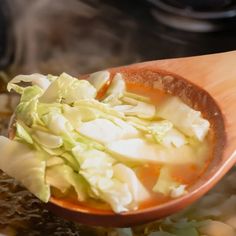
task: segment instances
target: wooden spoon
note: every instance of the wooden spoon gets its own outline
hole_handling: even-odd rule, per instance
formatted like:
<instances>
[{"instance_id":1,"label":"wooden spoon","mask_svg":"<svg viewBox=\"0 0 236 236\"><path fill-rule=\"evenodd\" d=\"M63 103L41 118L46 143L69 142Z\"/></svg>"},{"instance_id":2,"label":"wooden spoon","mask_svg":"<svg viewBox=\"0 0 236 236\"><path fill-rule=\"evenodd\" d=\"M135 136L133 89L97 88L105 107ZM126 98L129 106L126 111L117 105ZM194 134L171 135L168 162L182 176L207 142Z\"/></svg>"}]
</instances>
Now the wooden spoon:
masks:
<instances>
[{"instance_id":1,"label":"wooden spoon","mask_svg":"<svg viewBox=\"0 0 236 236\"><path fill-rule=\"evenodd\" d=\"M132 65L109 69L112 75L120 71L126 80L132 83L141 83L145 86L150 86L154 88L164 90L171 94L180 96L186 102L203 112L206 118L210 120L214 133L214 144L213 159L204 173L194 185L190 188L188 193L182 197L160 205L120 214L116 214L110 211L105 211L92 208L79 204L74 204L65 200L59 199L52 197L47 207L54 212L66 218L82 223L93 225L122 227L140 224L155 220L179 211L198 199L216 184L236 162L236 97L236 51L231 52L193 57L161 60L141 63Z\"/></svg>"}]
</instances>

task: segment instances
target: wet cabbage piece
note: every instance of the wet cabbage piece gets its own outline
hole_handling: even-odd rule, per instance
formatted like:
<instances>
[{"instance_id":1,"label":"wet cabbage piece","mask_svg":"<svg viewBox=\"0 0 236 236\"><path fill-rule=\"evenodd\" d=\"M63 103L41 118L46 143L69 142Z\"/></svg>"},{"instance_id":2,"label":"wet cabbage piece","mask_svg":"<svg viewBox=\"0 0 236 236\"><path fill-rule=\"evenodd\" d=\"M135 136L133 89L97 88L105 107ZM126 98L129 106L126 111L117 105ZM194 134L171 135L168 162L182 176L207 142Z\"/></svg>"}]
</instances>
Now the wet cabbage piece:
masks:
<instances>
[{"instance_id":1,"label":"wet cabbage piece","mask_svg":"<svg viewBox=\"0 0 236 236\"><path fill-rule=\"evenodd\" d=\"M11 125L11 140L1 136L0 141L1 156L0 161L0 169L19 181L36 196L44 202L48 202L50 197L63 198L75 204L80 204L86 207L96 208L102 211L111 210L116 213L126 212L161 204L186 194L188 188L196 181L208 164L211 154L210 124L200 111L195 110L183 102L180 98L151 87L143 86L139 83L129 83L121 72L111 76L109 71L100 71L90 75L87 80L78 79L64 73L58 76L37 74L15 76L7 85L8 92L13 90L20 95L20 101L15 110L14 121Z\"/></svg>"},{"instance_id":2,"label":"wet cabbage piece","mask_svg":"<svg viewBox=\"0 0 236 236\"><path fill-rule=\"evenodd\" d=\"M16 181L0 170L0 233L7 236L16 235L92 235L104 235L104 233L99 233L100 230L95 228L83 226L63 219L54 215L47 210L45 208L44 204ZM0 97L1 102L0 107L0 134L7 136L8 132L8 125L12 114L19 100L18 96L10 95L1 92Z\"/></svg>"},{"instance_id":3,"label":"wet cabbage piece","mask_svg":"<svg viewBox=\"0 0 236 236\"><path fill-rule=\"evenodd\" d=\"M89 227L70 222L58 217L47 211L42 203L27 190L19 185L16 181L2 172L0 172L0 232L4 235L72 235L98 236L103 235L112 236L117 235L121 236L128 235L143 236L147 235L154 236L154 232L158 235L172 235L177 236L194 235L198 236L202 235L215 236L221 235L234 236L236 227L235 218L236 218L235 209L236 203L235 186L236 172L234 167L214 189L194 205L178 214L162 220L145 225L136 227L132 229L133 235L130 229L113 229ZM18 101L16 96L3 94L0 94L0 100L6 102L1 102L0 107L0 135L7 135L7 130L10 117ZM214 228L220 233L214 232Z\"/></svg>"}]
</instances>

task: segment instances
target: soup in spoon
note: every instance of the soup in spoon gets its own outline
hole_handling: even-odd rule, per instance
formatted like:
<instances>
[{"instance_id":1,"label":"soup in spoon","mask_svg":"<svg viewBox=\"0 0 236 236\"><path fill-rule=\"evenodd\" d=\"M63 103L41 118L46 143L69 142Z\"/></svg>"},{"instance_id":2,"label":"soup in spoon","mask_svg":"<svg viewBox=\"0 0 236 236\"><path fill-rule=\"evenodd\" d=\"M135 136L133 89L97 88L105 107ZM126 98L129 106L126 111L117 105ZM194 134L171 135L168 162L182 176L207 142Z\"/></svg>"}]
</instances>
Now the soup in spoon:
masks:
<instances>
[{"instance_id":1,"label":"soup in spoon","mask_svg":"<svg viewBox=\"0 0 236 236\"><path fill-rule=\"evenodd\" d=\"M156 88L152 88L142 83L125 81L121 72L111 76L107 70L92 74L87 80L78 80L65 73L58 76L34 74L26 76L22 75L15 77L8 85L9 90L13 89L22 96L15 112L13 141L1 136L0 141L1 148L0 168L8 174L19 181L34 194L44 202L48 202L51 197L65 199L72 204L80 204L88 208L119 213L135 210L161 204L184 195L203 173L212 157L212 134L209 121L204 118L200 111L195 110L178 98ZM19 82L24 82L24 86L18 86Z\"/></svg>"}]
</instances>

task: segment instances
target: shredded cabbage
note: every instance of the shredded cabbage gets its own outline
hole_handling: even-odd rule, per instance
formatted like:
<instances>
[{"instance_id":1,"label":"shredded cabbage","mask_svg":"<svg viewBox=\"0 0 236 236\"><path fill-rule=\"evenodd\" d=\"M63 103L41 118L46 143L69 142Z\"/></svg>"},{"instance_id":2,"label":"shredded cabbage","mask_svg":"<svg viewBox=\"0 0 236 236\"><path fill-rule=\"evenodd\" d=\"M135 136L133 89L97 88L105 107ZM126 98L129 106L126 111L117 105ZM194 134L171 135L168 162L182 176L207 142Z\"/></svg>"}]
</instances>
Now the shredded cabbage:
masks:
<instances>
[{"instance_id":1,"label":"shredded cabbage","mask_svg":"<svg viewBox=\"0 0 236 236\"><path fill-rule=\"evenodd\" d=\"M201 141L204 139L209 129L210 124L209 123L206 119L202 118L201 113L202 112L196 111L194 110L182 102L179 98L175 97L171 97L163 103L162 106L159 107L158 114L159 117L166 119L170 121L181 131L185 134L191 137L194 137Z\"/></svg>"},{"instance_id":2,"label":"shredded cabbage","mask_svg":"<svg viewBox=\"0 0 236 236\"><path fill-rule=\"evenodd\" d=\"M84 148L79 145L73 149L73 153L76 157L80 165L80 169L79 173L84 177L91 187L91 191L90 195L93 197L102 199L109 203L114 211L118 213L118 212L127 211L129 208L133 200L132 197L132 191L129 187L127 183L123 182L118 178L114 174L113 165L116 161L104 152L97 150L92 150Z\"/></svg>"},{"instance_id":3,"label":"shredded cabbage","mask_svg":"<svg viewBox=\"0 0 236 236\"><path fill-rule=\"evenodd\" d=\"M57 102L62 102L63 100L63 103L70 104L79 100L84 99L88 99L95 98L96 96L96 90L88 81L84 80L80 80L76 79L65 73L62 73L57 79L52 82L48 88L40 98L40 102L48 103Z\"/></svg>"},{"instance_id":4,"label":"shredded cabbage","mask_svg":"<svg viewBox=\"0 0 236 236\"><path fill-rule=\"evenodd\" d=\"M79 201L85 201L90 198L105 202L117 213L137 209L140 203L149 199L151 195L151 190L147 188L137 176L135 167L151 163L163 165L153 190L173 198L182 196L186 191L186 186L175 181L171 176L171 172L165 165L175 165L203 163L203 155L206 151L206 145L202 142L209 129L209 122L202 117L200 112L194 110L176 98L170 98L158 108L150 102L150 98L126 91L126 84L121 73L117 73L110 82L110 73L106 71L101 71L90 75L89 80L79 80L65 73L59 76L34 74L17 76L8 83L8 91L12 89L22 96L15 112L15 136L13 141L0 136L0 169L18 180L42 201L47 202L51 195L50 188L56 189L55 194L59 191L63 196L75 192ZM182 230L176 228L167 232L156 233L158 235L183 235ZM108 83L110 83L101 101L96 100L97 93L106 88ZM197 235L194 228L189 228L188 234Z\"/></svg>"},{"instance_id":5,"label":"shredded cabbage","mask_svg":"<svg viewBox=\"0 0 236 236\"><path fill-rule=\"evenodd\" d=\"M20 139L25 141L26 142L30 144L33 144L33 140L31 136L22 124L21 122L17 122L16 125L16 137Z\"/></svg>"},{"instance_id":6,"label":"shredded cabbage","mask_svg":"<svg viewBox=\"0 0 236 236\"><path fill-rule=\"evenodd\" d=\"M89 82L95 87L97 91L100 91L110 79L110 73L107 71L101 71L93 73L89 76Z\"/></svg>"},{"instance_id":7,"label":"shredded cabbage","mask_svg":"<svg viewBox=\"0 0 236 236\"><path fill-rule=\"evenodd\" d=\"M55 165L48 168L47 167L46 176L46 180L47 184L54 187L58 189L63 193L64 193L69 190L70 187L73 187L77 194L77 197L79 201L85 201L87 197L87 184L85 180L79 174L74 172L72 168L67 165L63 164L59 165Z\"/></svg>"},{"instance_id":8,"label":"shredded cabbage","mask_svg":"<svg viewBox=\"0 0 236 236\"><path fill-rule=\"evenodd\" d=\"M43 201L46 202L50 199L50 187L45 181L45 173L46 163L40 152L33 150L26 144L21 143L14 141L12 141L2 136L0 138L0 148L1 152L0 165L1 169L5 171L9 175L13 177L19 181L31 191L32 193Z\"/></svg>"},{"instance_id":9,"label":"shredded cabbage","mask_svg":"<svg viewBox=\"0 0 236 236\"><path fill-rule=\"evenodd\" d=\"M27 82L27 83L31 82L33 84L31 85L36 85L42 89L45 90L49 87L50 83L50 81L48 77L41 74L35 73L36 74L26 75L19 75L15 77L8 83L7 89L9 92L12 88L13 89L17 92L18 92L17 89L18 88L23 90L23 88L17 85L15 85L21 82Z\"/></svg>"},{"instance_id":10,"label":"shredded cabbage","mask_svg":"<svg viewBox=\"0 0 236 236\"><path fill-rule=\"evenodd\" d=\"M122 96L126 89L126 85L124 80L123 79L121 74L119 73L117 73L114 77L111 84L108 89L106 94L109 96L110 95L114 96L118 96L118 97Z\"/></svg>"},{"instance_id":11,"label":"shredded cabbage","mask_svg":"<svg viewBox=\"0 0 236 236\"><path fill-rule=\"evenodd\" d=\"M178 197L184 194L185 192L185 185L181 185L181 184L175 181L171 175L170 171L168 167L162 167L160 174L156 183L153 188L154 193L155 192L159 192L166 196L170 195L173 197Z\"/></svg>"}]
</instances>

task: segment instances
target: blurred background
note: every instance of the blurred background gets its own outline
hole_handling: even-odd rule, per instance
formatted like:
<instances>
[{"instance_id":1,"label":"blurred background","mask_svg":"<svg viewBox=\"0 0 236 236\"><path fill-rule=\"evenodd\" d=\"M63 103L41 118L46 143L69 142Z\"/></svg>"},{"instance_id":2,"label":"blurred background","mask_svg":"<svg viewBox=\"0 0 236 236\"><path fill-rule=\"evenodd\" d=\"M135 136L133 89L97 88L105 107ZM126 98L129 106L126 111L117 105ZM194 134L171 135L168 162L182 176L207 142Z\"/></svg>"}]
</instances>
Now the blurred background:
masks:
<instances>
[{"instance_id":1,"label":"blurred background","mask_svg":"<svg viewBox=\"0 0 236 236\"><path fill-rule=\"evenodd\" d=\"M156 59L196 55L234 50L236 39L236 1L232 0L125 0L51 0L1 0L0 9L0 70L11 74L36 72L51 73L58 73L65 71L73 75L90 72L109 67Z\"/></svg>"},{"instance_id":2,"label":"blurred background","mask_svg":"<svg viewBox=\"0 0 236 236\"><path fill-rule=\"evenodd\" d=\"M64 71L75 76L84 73L88 73L110 67L150 60L206 54L234 50L236 46L236 1L231 0L87 0L0 0L0 134L7 135L8 124L19 98L5 92L6 82L15 74L36 72L56 74ZM42 203L8 176L0 171L0 235L9 236L31 236L50 235L61 236L65 235L84 236L154 236L166 235L183 236L197 236L201 235L214 236L234 236L236 231L236 172L234 168L214 189L195 204L176 215L145 225L132 228L120 229L82 226L73 222L64 220L47 211Z\"/></svg>"}]
</instances>

